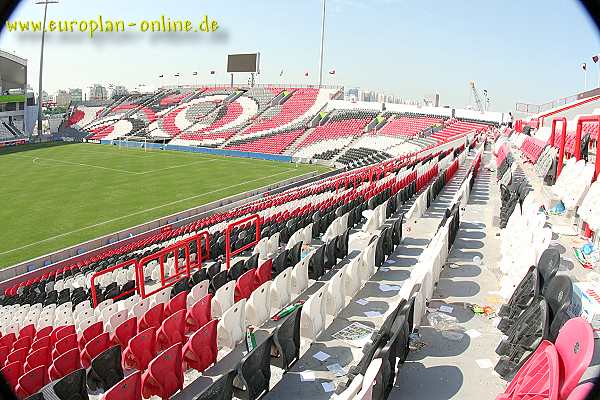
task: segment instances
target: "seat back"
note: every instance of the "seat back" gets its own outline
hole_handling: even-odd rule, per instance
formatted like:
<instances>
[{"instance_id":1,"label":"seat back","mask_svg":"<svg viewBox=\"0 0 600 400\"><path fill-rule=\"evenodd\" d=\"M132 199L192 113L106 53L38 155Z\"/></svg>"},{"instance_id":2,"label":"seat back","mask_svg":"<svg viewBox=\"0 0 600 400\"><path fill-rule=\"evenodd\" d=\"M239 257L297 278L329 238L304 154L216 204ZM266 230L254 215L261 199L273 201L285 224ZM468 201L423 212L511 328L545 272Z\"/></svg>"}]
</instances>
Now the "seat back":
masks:
<instances>
[{"instance_id":1,"label":"seat back","mask_svg":"<svg viewBox=\"0 0 600 400\"><path fill-rule=\"evenodd\" d=\"M78 348L73 349L69 350L57 357L53 362L49 369L49 379L52 381L61 378L78 369L82 368L80 357L80 352Z\"/></svg>"},{"instance_id":2,"label":"seat back","mask_svg":"<svg viewBox=\"0 0 600 400\"><path fill-rule=\"evenodd\" d=\"M189 339L182 349L182 358L186 369L193 368L199 372L202 372L217 361L217 330L218 320L211 320L196 331Z\"/></svg>"},{"instance_id":3,"label":"seat back","mask_svg":"<svg viewBox=\"0 0 600 400\"><path fill-rule=\"evenodd\" d=\"M158 351L156 341L156 327L150 327L147 329L140 332L130 340L127 347L123 353L123 363L126 368L135 368L139 370L145 370L150 362L155 356Z\"/></svg>"},{"instance_id":4,"label":"seat back","mask_svg":"<svg viewBox=\"0 0 600 400\"><path fill-rule=\"evenodd\" d=\"M256 273L256 269L250 269L241 275L236 282L235 287L235 291L234 300L238 302L241 298L248 299L257 286Z\"/></svg>"},{"instance_id":5,"label":"seat back","mask_svg":"<svg viewBox=\"0 0 600 400\"><path fill-rule=\"evenodd\" d=\"M257 327L262 325L270 316L271 306L270 297L272 281L267 281L252 292L246 304L246 319L249 324Z\"/></svg>"},{"instance_id":6,"label":"seat back","mask_svg":"<svg viewBox=\"0 0 600 400\"><path fill-rule=\"evenodd\" d=\"M234 303L234 298L236 281L229 281L217 290L212 300L211 307L212 314L212 318L220 318Z\"/></svg>"},{"instance_id":7,"label":"seat back","mask_svg":"<svg viewBox=\"0 0 600 400\"><path fill-rule=\"evenodd\" d=\"M157 303L146 311L146 312L138 321L138 331L143 331L151 327L159 328L163 319L164 307L164 303Z\"/></svg>"},{"instance_id":8,"label":"seat back","mask_svg":"<svg viewBox=\"0 0 600 400\"><path fill-rule=\"evenodd\" d=\"M240 260L233 264L228 271L228 276L229 280L233 280L234 281L236 280L244 273L245 269L244 264L245 266L245 262L244 260Z\"/></svg>"},{"instance_id":9,"label":"seat back","mask_svg":"<svg viewBox=\"0 0 600 400\"><path fill-rule=\"evenodd\" d=\"M258 399L262 394L269 391L271 374L270 363L270 358L272 342L272 336L270 336L250 352L242 359L238 368L238 376L243 383L246 391L246 398L250 400Z\"/></svg>"},{"instance_id":10,"label":"seat back","mask_svg":"<svg viewBox=\"0 0 600 400\"><path fill-rule=\"evenodd\" d=\"M50 347L44 347L29 353L26 360L24 367L24 372L27 372L31 370L40 366L47 368L51 361L50 356Z\"/></svg>"},{"instance_id":11,"label":"seat back","mask_svg":"<svg viewBox=\"0 0 600 400\"><path fill-rule=\"evenodd\" d=\"M568 276L561 275L553 277L546 288L544 297L548 304L550 311L550 316L551 320L549 330L549 339L552 341L556 340L560 329L570 317L567 311L570 306L573 292L573 287L571 279Z\"/></svg>"},{"instance_id":12,"label":"seat back","mask_svg":"<svg viewBox=\"0 0 600 400\"><path fill-rule=\"evenodd\" d=\"M300 261L301 257L301 252L303 243L302 239L299 239L299 241L289 248L287 254L287 265L295 265Z\"/></svg>"},{"instance_id":13,"label":"seat back","mask_svg":"<svg viewBox=\"0 0 600 400\"><path fill-rule=\"evenodd\" d=\"M237 370L232 370L227 373L222 375L216 380L200 394L194 394L194 400L231 400L233 396L233 381L237 374Z\"/></svg>"},{"instance_id":14,"label":"seat back","mask_svg":"<svg viewBox=\"0 0 600 400\"><path fill-rule=\"evenodd\" d=\"M23 370L23 361L12 361L14 362L7 363L0 371L2 375L11 388L13 390L16 386L19 378L22 374Z\"/></svg>"},{"instance_id":15,"label":"seat back","mask_svg":"<svg viewBox=\"0 0 600 400\"><path fill-rule=\"evenodd\" d=\"M20 376L15 391L19 398L25 398L34 394L40 390L44 386L48 383L48 377L45 366L39 366L32 369Z\"/></svg>"},{"instance_id":16,"label":"seat back","mask_svg":"<svg viewBox=\"0 0 600 400\"><path fill-rule=\"evenodd\" d=\"M184 343L186 340L185 332L186 326L186 310L179 310L164 320L157 332L157 343L159 350L168 348L177 343Z\"/></svg>"},{"instance_id":17,"label":"seat back","mask_svg":"<svg viewBox=\"0 0 600 400\"><path fill-rule=\"evenodd\" d=\"M177 343L164 351L152 360L148 366L148 369L142 374L142 395L146 398L155 395L165 399L170 398L173 394L182 389L184 380L181 355L182 347L181 343Z\"/></svg>"},{"instance_id":18,"label":"seat back","mask_svg":"<svg viewBox=\"0 0 600 400\"><path fill-rule=\"evenodd\" d=\"M378 237L374 236L371 243L366 247L362 254L363 262L363 267L361 270L361 279L363 282L368 280L376 271L376 261L375 259Z\"/></svg>"},{"instance_id":19,"label":"seat back","mask_svg":"<svg viewBox=\"0 0 600 400\"><path fill-rule=\"evenodd\" d=\"M131 317L117 326L113 333L111 338L114 344L119 344L123 350L128 346L129 340L135 336L138 332L137 327L138 326L136 317Z\"/></svg>"},{"instance_id":20,"label":"seat back","mask_svg":"<svg viewBox=\"0 0 600 400\"><path fill-rule=\"evenodd\" d=\"M327 286L323 286L307 300L302 308L301 319L301 336L311 340L315 340L325 327L326 322L325 301Z\"/></svg>"},{"instance_id":21,"label":"seat back","mask_svg":"<svg viewBox=\"0 0 600 400\"><path fill-rule=\"evenodd\" d=\"M308 286L309 282L309 265L311 257L314 252L312 254L307 256L294 266L291 272L291 286L292 294L296 296L303 292Z\"/></svg>"},{"instance_id":22,"label":"seat back","mask_svg":"<svg viewBox=\"0 0 600 400\"><path fill-rule=\"evenodd\" d=\"M325 271L325 255L326 245L322 245L312 253L308 262L308 276L312 279L318 280L322 276L324 275Z\"/></svg>"},{"instance_id":23,"label":"seat back","mask_svg":"<svg viewBox=\"0 0 600 400\"><path fill-rule=\"evenodd\" d=\"M86 369L78 369L63 377L52 385L52 389L59 399L75 399L88 400L89 398L87 391L86 376Z\"/></svg>"},{"instance_id":24,"label":"seat back","mask_svg":"<svg viewBox=\"0 0 600 400\"><path fill-rule=\"evenodd\" d=\"M121 348L118 344L105 350L92 359L90 368L87 373L87 384L91 391L94 391L100 388L104 391L106 391L111 388L124 378L124 374L121 361Z\"/></svg>"},{"instance_id":25,"label":"seat back","mask_svg":"<svg viewBox=\"0 0 600 400\"><path fill-rule=\"evenodd\" d=\"M291 301L292 291L292 268L288 268L275 277L271 286L271 298L272 310L277 311L281 310L284 307Z\"/></svg>"},{"instance_id":26,"label":"seat back","mask_svg":"<svg viewBox=\"0 0 600 400\"><path fill-rule=\"evenodd\" d=\"M580 317L576 317L567 321L561 329L556 340L555 346L559 356L561 381L560 398L566 398L577 385L581 377L590 364L594 353L594 334L591 326L587 321Z\"/></svg>"},{"instance_id":27,"label":"seat back","mask_svg":"<svg viewBox=\"0 0 600 400\"><path fill-rule=\"evenodd\" d=\"M184 291L179 293L174 297L169 300L164 309L163 319L172 315L181 310L186 310L187 306L187 292Z\"/></svg>"},{"instance_id":28,"label":"seat back","mask_svg":"<svg viewBox=\"0 0 600 400\"><path fill-rule=\"evenodd\" d=\"M209 287L210 281L208 280L203 280L198 283L194 286L192 288L190 292L187 296L187 305L188 309L193 306L194 303L208 294Z\"/></svg>"},{"instance_id":29,"label":"seat back","mask_svg":"<svg viewBox=\"0 0 600 400\"><path fill-rule=\"evenodd\" d=\"M273 342L277 355L272 358L272 362L277 366L287 371L297 359L298 360L300 356L300 325L302 306L300 306L291 314L286 317L282 323L278 326L273 335Z\"/></svg>"},{"instance_id":30,"label":"seat back","mask_svg":"<svg viewBox=\"0 0 600 400\"><path fill-rule=\"evenodd\" d=\"M287 268L288 268L288 262L287 258L288 250L284 249L282 252L277 255L273 261L272 269L273 275L277 276L280 273Z\"/></svg>"},{"instance_id":31,"label":"seat back","mask_svg":"<svg viewBox=\"0 0 600 400\"><path fill-rule=\"evenodd\" d=\"M342 259L348 255L348 249L350 229L346 229L341 235L337 236L336 241L336 256L338 259Z\"/></svg>"},{"instance_id":32,"label":"seat back","mask_svg":"<svg viewBox=\"0 0 600 400\"><path fill-rule=\"evenodd\" d=\"M110 335L108 332L104 332L91 340L87 343L83 351L82 356L82 364L85 368L89 367L92 359L110 347L111 344Z\"/></svg>"},{"instance_id":33,"label":"seat back","mask_svg":"<svg viewBox=\"0 0 600 400\"><path fill-rule=\"evenodd\" d=\"M345 305L345 294L344 289L343 278L345 274L346 266L339 270L341 271L336 272L326 285L327 286L326 309L328 314L334 317L338 314Z\"/></svg>"},{"instance_id":34,"label":"seat back","mask_svg":"<svg viewBox=\"0 0 600 400\"><path fill-rule=\"evenodd\" d=\"M553 248L551 249L546 249L541 255L537 266L538 276L537 285L535 289L535 296L544 295L546 287L554 277L558 271L560 266L560 253L557 249Z\"/></svg>"},{"instance_id":35,"label":"seat back","mask_svg":"<svg viewBox=\"0 0 600 400\"><path fill-rule=\"evenodd\" d=\"M109 318L107 326L107 330L111 333L115 331L115 329L128 319L128 310L123 310L112 314Z\"/></svg>"},{"instance_id":36,"label":"seat back","mask_svg":"<svg viewBox=\"0 0 600 400\"><path fill-rule=\"evenodd\" d=\"M136 371L124 379L123 379L101 396L101 400L142 400L141 391L141 371Z\"/></svg>"},{"instance_id":37,"label":"seat back","mask_svg":"<svg viewBox=\"0 0 600 400\"><path fill-rule=\"evenodd\" d=\"M266 282L271 280L272 278L272 273L273 263L272 259L268 259L268 260L262 263L256 270L256 275L257 285L261 285Z\"/></svg>"},{"instance_id":38,"label":"seat back","mask_svg":"<svg viewBox=\"0 0 600 400\"><path fill-rule=\"evenodd\" d=\"M344 278L344 289L345 293L349 296L354 296L358 291L361 287L363 282L362 279L361 267L362 265L362 258L359 256L352 259L345 269Z\"/></svg>"},{"instance_id":39,"label":"seat back","mask_svg":"<svg viewBox=\"0 0 600 400\"><path fill-rule=\"evenodd\" d=\"M207 323L211 320L211 307L213 295L208 292L205 296L195 302L190 309L188 309L186 317L187 330L191 332L195 331Z\"/></svg>"},{"instance_id":40,"label":"seat back","mask_svg":"<svg viewBox=\"0 0 600 400\"><path fill-rule=\"evenodd\" d=\"M245 317L245 312L246 300L242 299L237 303L232 306L224 313L219 321L217 330L218 336L218 347L221 348L225 347L230 349L234 348L236 344L243 340L246 328Z\"/></svg>"},{"instance_id":41,"label":"seat back","mask_svg":"<svg viewBox=\"0 0 600 400\"><path fill-rule=\"evenodd\" d=\"M150 307L150 299L146 298L148 299L143 299L138 301L133 307L132 312L135 317L139 320L143 317Z\"/></svg>"}]
</instances>

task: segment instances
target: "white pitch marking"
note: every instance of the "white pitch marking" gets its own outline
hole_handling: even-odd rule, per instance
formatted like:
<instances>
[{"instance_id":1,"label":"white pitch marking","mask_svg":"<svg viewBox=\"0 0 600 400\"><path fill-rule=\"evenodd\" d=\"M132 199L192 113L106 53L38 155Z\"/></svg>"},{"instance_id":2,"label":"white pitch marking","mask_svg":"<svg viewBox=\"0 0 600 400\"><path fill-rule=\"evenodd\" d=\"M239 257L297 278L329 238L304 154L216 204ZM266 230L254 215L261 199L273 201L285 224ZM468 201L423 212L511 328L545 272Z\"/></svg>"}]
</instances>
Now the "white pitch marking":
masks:
<instances>
[{"instance_id":1,"label":"white pitch marking","mask_svg":"<svg viewBox=\"0 0 600 400\"><path fill-rule=\"evenodd\" d=\"M32 243L16 248L2 252L0 252L0 255L4 255L46 242L52 241L52 240L90 229L141 214L172 205L202 197L247 184L248 183L255 182L281 175L282 175L295 170L293 169L287 169L287 170L274 174L232 185L209 192L207 192L171 202L136 212L130 214L94 224L89 226L77 229L72 231L57 235Z\"/></svg>"}]
</instances>

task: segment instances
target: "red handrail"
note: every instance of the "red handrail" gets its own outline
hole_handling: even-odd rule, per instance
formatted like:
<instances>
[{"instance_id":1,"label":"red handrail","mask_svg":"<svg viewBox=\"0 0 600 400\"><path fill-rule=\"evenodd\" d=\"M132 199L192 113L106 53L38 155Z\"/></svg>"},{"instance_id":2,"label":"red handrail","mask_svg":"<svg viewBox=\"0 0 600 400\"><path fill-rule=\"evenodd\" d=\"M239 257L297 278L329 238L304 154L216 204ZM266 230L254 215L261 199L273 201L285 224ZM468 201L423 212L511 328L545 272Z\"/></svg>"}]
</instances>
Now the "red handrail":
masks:
<instances>
[{"instance_id":1,"label":"red handrail","mask_svg":"<svg viewBox=\"0 0 600 400\"><path fill-rule=\"evenodd\" d=\"M136 266L136 279L138 282L138 288L139 294L142 299L146 298L172 285L184 275L189 277L193 268L201 268L203 260L209 258L209 236L208 232L204 231L191 237L178 242L153 254L151 254L141 259ZM146 264L154 260L159 260L161 286L153 291L146 293L144 273L143 269ZM165 275L164 265L165 257L172 253L174 257L174 262L175 274L168 276ZM190 256L190 246L195 241L197 254L196 261L191 261ZM184 249L184 266L179 266L179 251ZM203 249L202 242L204 238L206 253L203 253Z\"/></svg>"},{"instance_id":2,"label":"red handrail","mask_svg":"<svg viewBox=\"0 0 600 400\"><path fill-rule=\"evenodd\" d=\"M136 274L136 282L137 280L137 260L132 259L98 272L91 276L91 292L93 304L93 308L97 307L98 303L97 298L97 290L95 284L96 279L101 276L110 273L118 269L125 268L135 264ZM112 299L115 300L128 295L136 291L138 287L137 283L136 286L132 289L121 293Z\"/></svg>"},{"instance_id":3,"label":"red handrail","mask_svg":"<svg viewBox=\"0 0 600 400\"><path fill-rule=\"evenodd\" d=\"M230 261L232 257L252 247L257 244L260 240L260 218L258 214L254 214L232 223L227 226L226 233L226 265L228 270L230 267ZM252 242L232 252L231 249L231 230L235 227L246 223L251 221L256 221L256 230L255 241Z\"/></svg>"},{"instance_id":4,"label":"red handrail","mask_svg":"<svg viewBox=\"0 0 600 400\"><path fill-rule=\"evenodd\" d=\"M574 153L577 160L581 160L581 147L582 129L583 123L588 122L598 122L598 134L600 138L600 115L590 115L579 117L577 124ZM598 155L596 155L595 166L595 171L592 182L596 180L600 172L600 161Z\"/></svg>"},{"instance_id":5,"label":"red handrail","mask_svg":"<svg viewBox=\"0 0 600 400\"><path fill-rule=\"evenodd\" d=\"M565 117L560 117L553 119L551 130L550 144L554 147L556 146L556 139L555 134L556 122L562 122L561 135L561 145L559 149L558 163L557 168L557 177L560 176L563 167L565 151L566 140L567 126L567 121Z\"/></svg>"}]
</instances>

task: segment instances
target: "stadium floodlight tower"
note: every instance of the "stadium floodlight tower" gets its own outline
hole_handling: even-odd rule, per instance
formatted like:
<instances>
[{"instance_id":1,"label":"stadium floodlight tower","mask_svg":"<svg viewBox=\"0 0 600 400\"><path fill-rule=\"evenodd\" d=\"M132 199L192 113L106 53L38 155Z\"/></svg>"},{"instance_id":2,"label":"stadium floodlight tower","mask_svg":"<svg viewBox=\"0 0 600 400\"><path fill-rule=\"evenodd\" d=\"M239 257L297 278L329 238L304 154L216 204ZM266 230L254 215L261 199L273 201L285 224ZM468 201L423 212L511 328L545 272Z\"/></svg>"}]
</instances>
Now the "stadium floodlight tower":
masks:
<instances>
[{"instance_id":1,"label":"stadium floodlight tower","mask_svg":"<svg viewBox=\"0 0 600 400\"><path fill-rule=\"evenodd\" d=\"M322 17L321 36L320 51L319 74L319 87L323 86L322 85L323 77L323 66L324 52L325 30L326 7L326 0L322 0Z\"/></svg>"},{"instance_id":2,"label":"stadium floodlight tower","mask_svg":"<svg viewBox=\"0 0 600 400\"><path fill-rule=\"evenodd\" d=\"M48 4L55 4L60 3L56 0L45 0L41 1L37 1L35 4L44 4L44 14L42 28L41 46L40 55L39 79L38 96L38 126L37 130L38 134L38 139L41 143L42 137L42 86L43 80L42 81L43 70L43 61L44 51L45 33L46 21Z\"/></svg>"}]
</instances>

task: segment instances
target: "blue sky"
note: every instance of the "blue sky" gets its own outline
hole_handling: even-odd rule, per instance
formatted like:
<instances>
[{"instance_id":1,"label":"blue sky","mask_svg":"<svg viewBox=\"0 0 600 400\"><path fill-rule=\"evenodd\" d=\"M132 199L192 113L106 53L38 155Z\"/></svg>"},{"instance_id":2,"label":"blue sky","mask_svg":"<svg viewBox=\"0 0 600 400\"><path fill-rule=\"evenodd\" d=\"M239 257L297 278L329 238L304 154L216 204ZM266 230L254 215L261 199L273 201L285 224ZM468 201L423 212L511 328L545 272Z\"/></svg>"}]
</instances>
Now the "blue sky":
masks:
<instances>
[{"instance_id":1,"label":"blue sky","mask_svg":"<svg viewBox=\"0 0 600 400\"><path fill-rule=\"evenodd\" d=\"M325 70L336 68L336 76L325 75L325 83L383 91L414 100L435 92L440 93L442 103L462 107L469 102L469 81L474 80L479 88L489 90L493 110L511 111L516 101L539 103L583 91L584 77L579 64L588 62L588 87L598 84L598 67L592 63L591 56L600 52L599 36L592 22L578 2L571 0L484 1L354 0L328 0ZM217 34L149 34L145 33L107 34L90 39L81 34L47 34L45 61L45 88L52 93L60 88L85 87L95 82L123 84L132 87L141 83L153 86L160 85L159 74L165 74L164 83L227 82L226 54L233 52L260 51L262 64L261 83L316 83L318 74L321 0L60 0L60 4L49 6L49 18L88 19L100 14L107 18L131 20L154 19L163 14L173 18L200 20L205 14L218 21L221 27ZM5 29L0 36L0 48L29 59L29 82L36 89L40 35L8 33ZM24 0L12 19L42 19L42 7L34 4L34 0ZM244 83L248 77L242 76L237 80ZM183 76L178 80L173 75L178 72ZM193 71L199 71L199 77L192 77ZM218 71L216 75L209 75L210 70Z\"/></svg>"}]
</instances>

